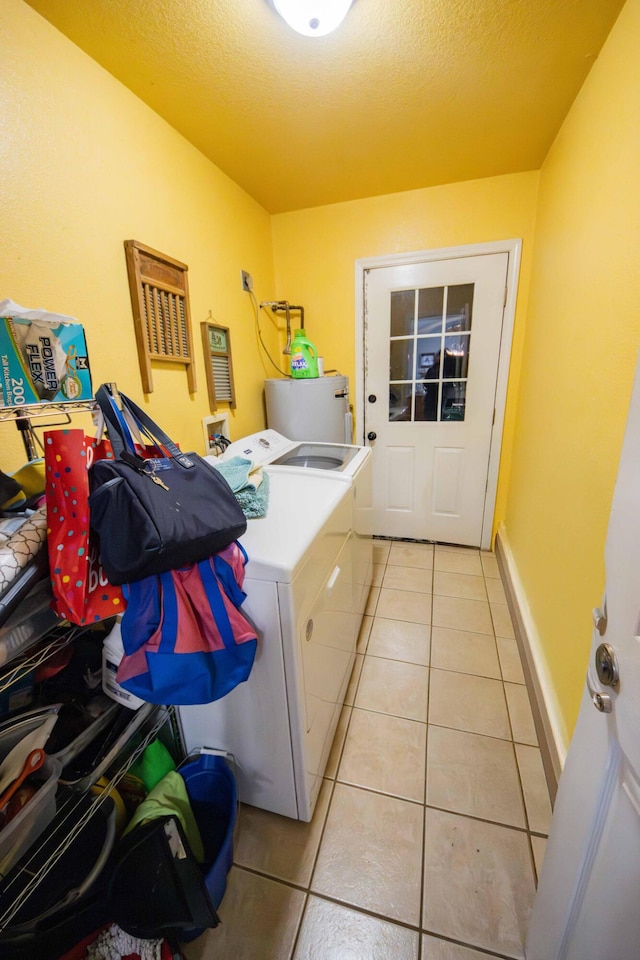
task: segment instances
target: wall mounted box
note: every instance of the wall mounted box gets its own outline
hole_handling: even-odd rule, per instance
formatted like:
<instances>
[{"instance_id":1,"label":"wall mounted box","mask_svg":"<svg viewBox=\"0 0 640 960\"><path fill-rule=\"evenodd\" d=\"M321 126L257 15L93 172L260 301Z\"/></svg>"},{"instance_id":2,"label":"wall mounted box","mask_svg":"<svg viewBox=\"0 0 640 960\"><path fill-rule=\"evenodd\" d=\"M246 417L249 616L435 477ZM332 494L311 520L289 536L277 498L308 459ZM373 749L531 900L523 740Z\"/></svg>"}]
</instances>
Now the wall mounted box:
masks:
<instances>
[{"instance_id":1,"label":"wall mounted box","mask_svg":"<svg viewBox=\"0 0 640 960\"><path fill-rule=\"evenodd\" d=\"M93 398L86 342L82 324L2 317L0 321L0 405L12 407L41 402L59 402L84 400Z\"/></svg>"}]
</instances>

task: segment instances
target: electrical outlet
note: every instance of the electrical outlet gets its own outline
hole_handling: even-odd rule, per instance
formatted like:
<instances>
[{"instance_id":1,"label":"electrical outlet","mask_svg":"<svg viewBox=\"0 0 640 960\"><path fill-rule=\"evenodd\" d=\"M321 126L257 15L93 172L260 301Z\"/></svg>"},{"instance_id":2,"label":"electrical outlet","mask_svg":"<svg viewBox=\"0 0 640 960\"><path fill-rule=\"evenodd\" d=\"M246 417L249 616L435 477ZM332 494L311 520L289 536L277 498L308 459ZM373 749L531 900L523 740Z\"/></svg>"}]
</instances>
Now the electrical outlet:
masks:
<instances>
[{"instance_id":1,"label":"electrical outlet","mask_svg":"<svg viewBox=\"0 0 640 960\"><path fill-rule=\"evenodd\" d=\"M253 292L253 281L251 275L247 271L241 270L241 277L242 287L243 291L248 292Z\"/></svg>"}]
</instances>

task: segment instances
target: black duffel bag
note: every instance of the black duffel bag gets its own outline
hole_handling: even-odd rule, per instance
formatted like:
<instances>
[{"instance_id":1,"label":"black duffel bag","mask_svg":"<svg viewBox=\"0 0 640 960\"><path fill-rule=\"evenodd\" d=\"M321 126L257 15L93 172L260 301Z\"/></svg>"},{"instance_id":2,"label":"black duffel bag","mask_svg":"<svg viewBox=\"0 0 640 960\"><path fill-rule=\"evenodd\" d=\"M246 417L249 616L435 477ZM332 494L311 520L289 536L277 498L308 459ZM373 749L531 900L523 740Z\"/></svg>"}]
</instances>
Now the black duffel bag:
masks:
<instances>
[{"instance_id":1,"label":"black duffel bag","mask_svg":"<svg viewBox=\"0 0 640 960\"><path fill-rule=\"evenodd\" d=\"M198 562L220 551L246 531L246 517L222 474L195 453L182 453L173 441L132 401L120 393L121 411L103 384L95 396L104 416L115 459L96 461L90 469L90 522L100 541L101 561L109 581L115 585L130 582ZM135 442L128 425L133 421L138 430L155 446L143 450Z\"/></svg>"}]
</instances>

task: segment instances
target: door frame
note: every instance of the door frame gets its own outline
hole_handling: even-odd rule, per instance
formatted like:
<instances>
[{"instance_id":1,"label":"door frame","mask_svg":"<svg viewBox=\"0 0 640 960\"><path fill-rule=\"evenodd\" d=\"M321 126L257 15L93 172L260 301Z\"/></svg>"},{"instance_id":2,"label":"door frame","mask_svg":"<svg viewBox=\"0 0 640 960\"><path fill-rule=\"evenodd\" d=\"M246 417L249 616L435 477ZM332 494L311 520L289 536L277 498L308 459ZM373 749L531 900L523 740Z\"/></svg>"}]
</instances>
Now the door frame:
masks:
<instances>
[{"instance_id":1,"label":"door frame","mask_svg":"<svg viewBox=\"0 0 640 960\"><path fill-rule=\"evenodd\" d=\"M363 258L355 260L356 310L355 326L356 362L355 374L356 420L356 442L365 444L364 429L365 399L364 393L365 329L365 272L371 269L503 253L508 253L507 284L503 315L494 404L494 420L491 433L487 485L484 504L481 543L481 549L490 549L493 527L509 374L522 245L521 238Z\"/></svg>"}]
</instances>

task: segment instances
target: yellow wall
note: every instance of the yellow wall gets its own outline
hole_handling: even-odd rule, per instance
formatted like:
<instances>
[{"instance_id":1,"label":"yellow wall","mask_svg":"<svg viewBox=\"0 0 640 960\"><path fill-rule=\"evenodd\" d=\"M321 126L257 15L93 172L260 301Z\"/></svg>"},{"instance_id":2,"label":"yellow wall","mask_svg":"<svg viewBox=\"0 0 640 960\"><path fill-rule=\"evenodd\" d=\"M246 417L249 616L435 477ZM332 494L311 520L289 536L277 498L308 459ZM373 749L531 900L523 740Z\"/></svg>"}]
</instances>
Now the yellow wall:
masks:
<instances>
[{"instance_id":1,"label":"yellow wall","mask_svg":"<svg viewBox=\"0 0 640 960\"><path fill-rule=\"evenodd\" d=\"M274 254L278 296L305 307L305 324L311 339L325 358L325 368L336 368L349 376L353 391L355 384L356 347L353 333L355 318L355 261L360 258L514 238L523 239L523 249L518 300L496 510L496 521L502 518L508 483L510 456L515 426L515 413L534 229L538 174L532 172L453 184L282 214L273 217Z\"/></svg>"},{"instance_id":2,"label":"yellow wall","mask_svg":"<svg viewBox=\"0 0 640 960\"><path fill-rule=\"evenodd\" d=\"M603 546L640 337L638 294L640 287L640 79L640 0L628 1L565 122L542 168L535 248L510 487L506 515L507 534L559 701L567 741L577 716L590 643L590 610L600 602L604 583Z\"/></svg>"},{"instance_id":3,"label":"yellow wall","mask_svg":"<svg viewBox=\"0 0 640 960\"><path fill-rule=\"evenodd\" d=\"M0 6L0 42L3 62L0 71L0 298L10 297L22 306L40 307L77 317L85 326L94 384L113 379L124 392L141 401L142 396L123 246L124 239L137 239L188 264L195 355L197 359L197 393L190 397L183 368L154 369L154 392L148 397L150 414L186 449L203 450L201 419L209 410L199 323L210 316L231 329L238 404L231 420L232 436L239 437L264 425L261 395L266 370L258 351L251 301L240 285L240 268L251 270L256 287L272 298L274 285L269 214L146 106L20 0L4 0ZM25 457L14 426L0 425L1 468L14 469ZM272 330L265 325L264 337L275 340Z\"/></svg>"}]
</instances>

